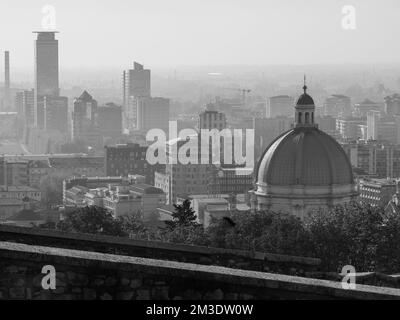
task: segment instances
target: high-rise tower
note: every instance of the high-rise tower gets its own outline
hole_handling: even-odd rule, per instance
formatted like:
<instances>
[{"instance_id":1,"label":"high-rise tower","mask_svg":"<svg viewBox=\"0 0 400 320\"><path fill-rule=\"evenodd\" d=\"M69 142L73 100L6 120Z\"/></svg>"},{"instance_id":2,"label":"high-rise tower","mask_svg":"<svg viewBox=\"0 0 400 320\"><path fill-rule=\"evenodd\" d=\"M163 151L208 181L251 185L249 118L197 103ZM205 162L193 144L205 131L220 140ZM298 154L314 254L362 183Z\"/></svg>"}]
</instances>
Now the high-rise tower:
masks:
<instances>
[{"instance_id":1,"label":"high-rise tower","mask_svg":"<svg viewBox=\"0 0 400 320\"><path fill-rule=\"evenodd\" d=\"M144 66L134 61L134 69L127 70L123 72L123 125L124 129L132 130L136 129L137 117L137 107L139 98L149 98L151 95L151 71L148 69L144 69Z\"/></svg>"},{"instance_id":2,"label":"high-rise tower","mask_svg":"<svg viewBox=\"0 0 400 320\"><path fill-rule=\"evenodd\" d=\"M37 32L33 32L37 34L37 38L35 41L35 85L35 100L34 105L35 127L43 128L44 124L44 106L43 104L44 96L52 96L59 97L59 74L58 51L58 42L55 38L56 31L39 31Z\"/></svg>"}]
</instances>

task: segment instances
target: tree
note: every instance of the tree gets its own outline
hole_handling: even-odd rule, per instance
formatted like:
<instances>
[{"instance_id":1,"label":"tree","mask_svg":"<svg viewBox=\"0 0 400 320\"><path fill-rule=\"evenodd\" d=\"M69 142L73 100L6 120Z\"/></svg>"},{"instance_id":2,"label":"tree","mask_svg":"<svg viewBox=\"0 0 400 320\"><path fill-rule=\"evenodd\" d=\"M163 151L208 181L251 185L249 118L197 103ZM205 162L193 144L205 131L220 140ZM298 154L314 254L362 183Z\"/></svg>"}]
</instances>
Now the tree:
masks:
<instances>
[{"instance_id":1,"label":"tree","mask_svg":"<svg viewBox=\"0 0 400 320\"><path fill-rule=\"evenodd\" d=\"M186 199L182 204L178 205L174 204L175 211L172 215L173 219L172 221L165 221L166 224L168 228L172 230L179 226L187 226L187 227L199 225L196 222L197 216L196 218L195 211L191 208L191 204L190 200Z\"/></svg>"},{"instance_id":2,"label":"tree","mask_svg":"<svg viewBox=\"0 0 400 320\"><path fill-rule=\"evenodd\" d=\"M383 209L367 205L363 205L354 202L350 204L337 206L329 210L318 210L312 213L309 218L305 221L305 226L308 236L308 243L305 249L305 253L322 259L323 268L330 271L335 271L340 270L345 265L353 265L357 270L370 271L375 270L375 266L377 255L378 244L382 235L383 215Z\"/></svg>"},{"instance_id":3,"label":"tree","mask_svg":"<svg viewBox=\"0 0 400 320\"><path fill-rule=\"evenodd\" d=\"M118 217L117 220L121 225L122 230L124 234L125 234L131 238L138 239L146 239L150 236L148 234L149 232L142 222L139 214L134 214L136 215L129 215Z\"/></svg>"},{"instance_id":4,"label":"tree","mask_svg":"<svg viewBox=\"0 0 400 320\"><path fill-rule=\"evenodd\" d=\"M170 229L170 228L163 229L158 232L153 233L153 235L157 235L158 239L153 240L158 240L166 242L178 243L192 245L207 246L209 245L209 241L208 237L207 232L200 224L182 225L177 224L174 228Z\"/></svg>"},{"instance_id":5,"label":"tree","mask_svg":"<svg viewBox=\"0 0 400 320\"><path fill-rule=\"evenodd\" d=\"M399 273L400 259L400 215L397 213L389 213L384 216L383 221L379 235L377 239L376 260L375 269L376 271L388 274L393 273Z\"/></svg>"},{"instance_id":6,"label":"tree","mask_svg":"<svg viewBox=\"0 0 400 320\"><path fill-rule=\"evenodd\" d=\"M60 221L57 225L57 229L68 232L86 233L95 234L100 234L114 236L128 236L127 230L125 229L120 219L115 219L106 209L94 206L81 208L67 214L64 220Z\"/></svg>"},{"instance_id":7,"label":"tree","mask_svg":"<svg viewBox=\"0 0 400 320\"><path fill-rule=\"evenodd\" d=\"M51 174L53 175L48 175L43 177L40 182L40 189L42 192L42 203L49 208L53 205L58 205L62 203L63 197L63 188L62 184L64 178L56 174Z\"/></svg>"},{"instance_id":8,"label":"tree","mask_svg":"<svg viewBox=\"0 0 400 320\"><path fill-rule=\"evenodd\" d=\"M151 240L253 251L257 251L291 255L315 257L322 260L321 271L340 271L344 265L352 265L359 271L373 271L385 273L399 273L400 257L400 215L396 213L385 214L384 209L356 203L336 206L327 210L317 210L310 213L308 218L303 221L290 214L278 213L270 211L252 212L231 212L228 219L213 220L210 226L205 230L202 225L196 223L196 216L187 199L180 205L176 205L172 221L167 222L165 228L149 228L144 224L139 215L123 216L116 219L103 208L93 207L80 208L66 215L65 219L57 224L57 229L70 232L91 233Z\"/></svg>"},{"instance_id":9,"label":"tree","mask_svg":"<svg viewBox=\"0 0 400 320\"><path fill-rule=\"evenodd\" d=\"M232 224L223 219L214 221L207 230L209 241L211 246L227 248L276 253L298 255L304 245L304 241L307 239L305 231L299 219L291 215L269 211L265 211L254 213L249 211L245 212L236 211L231 213Z\"/></svg>"}]
</instances>

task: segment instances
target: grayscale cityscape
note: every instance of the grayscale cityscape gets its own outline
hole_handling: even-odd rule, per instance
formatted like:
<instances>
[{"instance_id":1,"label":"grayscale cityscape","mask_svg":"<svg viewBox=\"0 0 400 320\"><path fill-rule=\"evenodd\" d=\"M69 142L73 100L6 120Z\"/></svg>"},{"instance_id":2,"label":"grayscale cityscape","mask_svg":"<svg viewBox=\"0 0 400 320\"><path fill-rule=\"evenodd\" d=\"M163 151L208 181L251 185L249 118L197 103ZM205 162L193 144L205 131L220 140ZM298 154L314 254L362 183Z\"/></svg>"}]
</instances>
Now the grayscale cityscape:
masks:
<instances>
[{"instance_id":1,"label":"grayscale cityscape","mask_svg":"<svg viewBox=\"0 0 400 320\"><path fill-rule=\"evenodd\" d=\"M257 300L400 300L400 88L400 44L395 40L400 29L400 2L393 0L262 0L150 0L146 1L130 0L2 0L0 4L0 237L0 300L145 300L140 318L188 318L192 315L252 316L263 308ZM172 299L171 304L155 303Z\"/></svg>"}]
</instances>

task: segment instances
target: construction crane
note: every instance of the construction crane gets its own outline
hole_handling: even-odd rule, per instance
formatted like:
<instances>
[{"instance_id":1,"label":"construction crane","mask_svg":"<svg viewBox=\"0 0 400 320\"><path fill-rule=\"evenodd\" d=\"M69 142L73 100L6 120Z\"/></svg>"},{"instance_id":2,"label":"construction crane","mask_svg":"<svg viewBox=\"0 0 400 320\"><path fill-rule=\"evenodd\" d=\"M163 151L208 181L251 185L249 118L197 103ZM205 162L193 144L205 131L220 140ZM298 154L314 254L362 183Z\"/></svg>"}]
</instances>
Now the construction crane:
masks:
<instances>
[{"instance_id":1,"label":"construction crane","mask_svg":"<svg viewBox=\"0 0 400 320\"><path fill-rule=\"evenodd\" d=\"M244 108L246 105L246 98L247 94L251 93L251 91L250 89L236 88L223 88L221 89L228 90L232 90L240 92L242 97L242 104Z\"/></svg>"}]
</instances>

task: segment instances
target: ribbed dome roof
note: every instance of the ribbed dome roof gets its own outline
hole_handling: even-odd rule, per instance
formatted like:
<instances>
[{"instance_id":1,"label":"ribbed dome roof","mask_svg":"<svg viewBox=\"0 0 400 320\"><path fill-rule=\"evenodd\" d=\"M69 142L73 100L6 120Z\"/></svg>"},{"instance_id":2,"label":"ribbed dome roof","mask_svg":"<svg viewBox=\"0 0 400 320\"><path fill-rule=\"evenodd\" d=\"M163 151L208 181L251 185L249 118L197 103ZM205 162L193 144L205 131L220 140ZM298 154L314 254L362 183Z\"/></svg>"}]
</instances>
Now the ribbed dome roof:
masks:
<instances>
[{"instance_id":1,"label":"ribbed dome roof","mask_svg":"<svg viewBox=\"0 0 400 320\"><path fill-rule=\"evenodd\" d=\"M297 101L297 103L295 103L299 106L300 105L314 105L314 101L312 97L306 93L305 93L301 95Z\"/></svg>"},{"instance_id":2,"label":"ribbed dome roof","mask_svg":"<svg viewBox=\"0 0 400 320\"><path fill-rule=\"evenodd\" d=\"M259 163L257 171L258 183L264 183L271 185L283 186L288 185L329 186L334 184L343 185L353 184L353 175L351 165L343 149L332 137L316 128L297 128L289 131L278 137L267 149Z\"/></svg>"}]
</instances>

